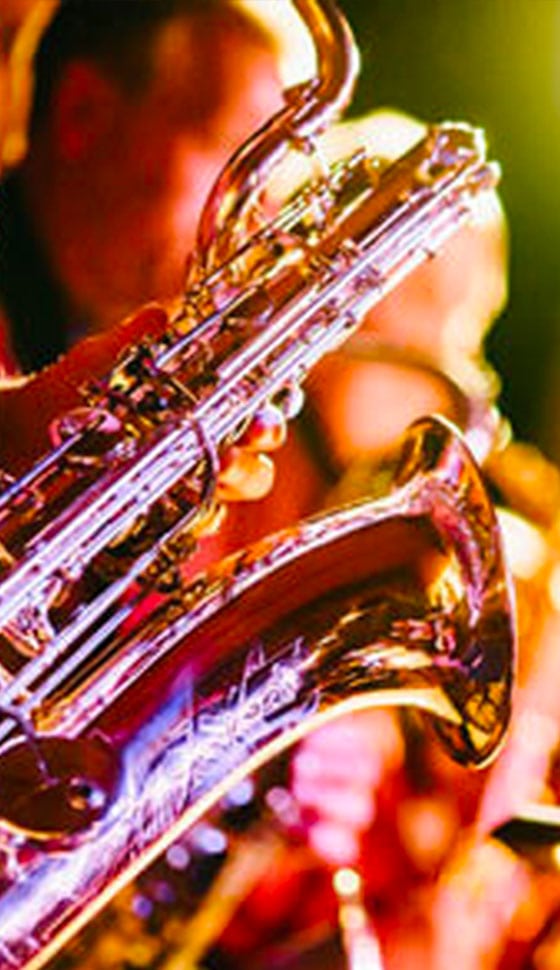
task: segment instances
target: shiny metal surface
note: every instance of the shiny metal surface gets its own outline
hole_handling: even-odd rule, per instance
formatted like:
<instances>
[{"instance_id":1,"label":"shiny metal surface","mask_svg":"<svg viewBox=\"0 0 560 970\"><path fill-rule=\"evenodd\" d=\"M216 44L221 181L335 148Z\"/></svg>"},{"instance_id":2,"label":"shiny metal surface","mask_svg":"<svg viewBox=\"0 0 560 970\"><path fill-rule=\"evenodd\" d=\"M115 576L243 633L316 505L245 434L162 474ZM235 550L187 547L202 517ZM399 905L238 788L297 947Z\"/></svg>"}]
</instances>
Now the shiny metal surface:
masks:
<instances>
[{"instance_id":1,"label":"shiny metal surface","mask_svg":"<svg viewBox=\"0 0 560 970\"><path fill-rule=\"evenodd\" d=\"M206 499L214 449L236 433L263 402L280 395L288 383L301 380L317 360L344 341L358 325L364 313L452 234L468 215L469 198L494 182L494 169L484 162L481 134L459 125L433 129L422 142L381 174L368 159L355 160L341 173L338 192L342 204L334 209L325 226L317 227L300 199L285 216L291 232L266 230L250 241L227 267L238 281L231 296L229 278L221 273L188 299L172 330L159 345L135 348L103 383L87 408L65 418L70 431L44 460L0 496L0 539L5 551L0 596L0 624L17 653L36 654L32 668L13 684L8 663L0 673L5 682L5 703L22 697L31 682L67 650L120 596L133 579L158 570L157 561L173 559L173 542L186 531ZM48 614L60 591L74 582L82 583L80 615L66 615L61 631ZM141 522L141 541L120 541ZM107 572L107 549L110 553L111 582L99 585L99 576ZM215 308L204 316L200 307L210 301Z\"/></svg>"},{"instance_id":2,"label":"shiny metal surface","mask_svg":"<svg viewBox=\"0 0 560 970\"><path fill-rule=\"evenodd\" d=\"M306 522L221 563L202 580L169 595L141 627L114 640L95 670L63 686L64 703L45 701L33 715L40 732L55 738L100 740L118 755L119 781L107 809L83 831L39 840L35 833L3 827L4 891L0 900L0 967L40 966L103 904L221 796L228 787L321 722L344 711L377 704L415 705L435 716L438 733L452 754L464 763L483 763L498 747L509 717L513 640L511 600L494 513L472 459L454 430L437 420L426 420L413 427L405 440L394 494L385 500L361 504ZM40 785L34 799L42 826L45 812Z\"/></svg>"}]
</instances>

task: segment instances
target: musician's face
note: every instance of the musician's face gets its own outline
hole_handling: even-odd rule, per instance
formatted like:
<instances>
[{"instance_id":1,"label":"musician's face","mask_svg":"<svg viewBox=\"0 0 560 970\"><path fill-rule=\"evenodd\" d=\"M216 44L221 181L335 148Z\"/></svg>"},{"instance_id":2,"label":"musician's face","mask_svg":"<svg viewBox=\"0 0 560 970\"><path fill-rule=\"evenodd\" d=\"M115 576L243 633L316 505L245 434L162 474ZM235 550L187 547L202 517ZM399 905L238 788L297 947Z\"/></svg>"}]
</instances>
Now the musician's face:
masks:
<instances>
[{"instance_id":1,"label":"musician's face","mask_svg":"<svg viewBox=\"0 0 560 970\"><path fill-rule=\"evenodd\" d=\"M281 106L281 88L273 53L252 39L208 32L194 43L189 23L180 19L169 22L156 37L151 78L139 91L128 91L86 61L69 66L54 107L51 131L59 153L58 170L67 174L64 190L73 194L73 239L95 232L98 238L91 241L92 259L97 265L97 279L86 282L97 291L102 280L108 298L112 295L111 317L135 308L142 301L176 296L183 289L185 261L194 244L197 220L206 196L232 152ZM83 286L82 272L93 273L95 264L73 259L71 252L63 268L71 288Z\"/></svg>"},{"instance_id":2,"label":"musician's face","mask_svg":"<svg viewBox=\"0 0 560 970\"><path fill-rule=\"evenodd\" d=\"M128 187L133 215L139 197L151 222L145 232L147 269L157 271L160 292L175 292L181 283L185 258L194 246L194 233L201 207L217 176L236 148L281 106L281 89L272 54L239 40L215 37L213 53L193 50L189 34L171 25L159 38L153 82L138 112L123 119L123 140L119 158L123 191ZM181 77L181 64L190 63L189 75ZM161 246L162 240L169 247L166 258Z\"/></svg>"}]
</instances>

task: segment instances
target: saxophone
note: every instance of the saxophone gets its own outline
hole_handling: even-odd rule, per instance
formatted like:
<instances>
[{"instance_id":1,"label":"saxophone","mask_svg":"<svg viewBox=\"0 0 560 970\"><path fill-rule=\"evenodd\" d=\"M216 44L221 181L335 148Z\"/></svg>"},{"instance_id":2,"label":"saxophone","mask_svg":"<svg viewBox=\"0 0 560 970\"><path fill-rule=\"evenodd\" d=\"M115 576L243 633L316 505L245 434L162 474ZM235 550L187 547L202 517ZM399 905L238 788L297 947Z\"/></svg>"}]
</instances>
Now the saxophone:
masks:
<instances>
[{"instance_id":1,"label":"saxophone","mask_svg":"<svg viewBox=\"0 0 560 970\"><path fill-rule=\"evenodd\" d=\"M84 406L60 415L54 423L52 448L16 479L3 474L0 506L0 968L39 968L124 885L148 865L240 779L320 723L346 710L374 704L407 704L435 715L437 732L454 757L467 764L482 764L497 750L507 724L511 693L513 631L511 597L493 509L468 451L452 428L437 419L420 422L407 433L391 498L362 503L299 525L223 562L192 583L182 579L180 567L213 503L218 447L238 434L265 400L279 400L290 411L296 387L315 363L356 329L364 313L462 225L479 193L495 185L497 169L485 160L482 134L463 125L436 126L402 158L387 166L361 152L320 172L267 223L257 227L259 186L291 144L311 151L314 135L341 113L351 91L357 60L348 27L330 0L294 0L317 44L318 78L290 92L285 108L236 155L220 176L201 219L198 257L191 271L189 291L163 334L130 350L104 379L88 389Z\"/></svg>"}]
</instances>

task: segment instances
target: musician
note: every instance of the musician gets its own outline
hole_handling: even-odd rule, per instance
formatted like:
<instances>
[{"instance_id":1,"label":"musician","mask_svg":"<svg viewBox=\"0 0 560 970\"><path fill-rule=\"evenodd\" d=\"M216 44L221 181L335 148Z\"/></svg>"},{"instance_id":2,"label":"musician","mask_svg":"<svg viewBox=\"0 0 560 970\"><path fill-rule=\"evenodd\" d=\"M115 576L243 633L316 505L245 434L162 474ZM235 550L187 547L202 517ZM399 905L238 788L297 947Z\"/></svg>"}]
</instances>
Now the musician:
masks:
<instances>
[{"instance_id":1,"label":"musician","mask_svg":"<svg viewBox=\"0 0 560 970\"><path fill-rule=\"evenodd\" d=\"M14 4L14 14L28 26L24 60L3 58L5 79L18 95L11 119L5 111L7 161L22 163L5 178L0 201L3 239L0 260L0 306L4 307L4 326L0 328L0 374L37 372L84 336L112 331L86 347L71 380L84 383L94 365L106 372L119 349L149 331L158 332L165 323L164 310L147 311L117 330L114 324L156 296L161 303L182 291L186 254L192 245L198 210L217 174L238 143L263 122L281 102L273 40L254 20L228 5L172 0L124 3L77 1L58 9L36 52L36 85L28 137L25 133L25 103L31 102L29 76L24 73L54 4ZM0 459L15 470L26 451L33 454L45 447L44 433L35 425L38 401L45 420L73 402L63 367L17 390L7 388L0 399L0 418L3 429ZM274 468L265 451L276 448L284 439L283 418L269 406L258 417L244 442L223 455L220 496L229 500L262 496L271 488ZM203 66L212 74L212 84L204 87L195 82ZM177 77L177 64L183 64L183 78Z\"/></svg>"},{"instance_id":2,"label":"musician","mask_svg":"<svg viewBox=\"0 0 560 970\"><path fill-rule=\"evenodd\" d=\"M3 187L3 213L8 236L0 282L6 314L5 371L37 371L84 337L94 338L83 358L86 370L96 355L108 364L118 348L148 327L160 328L166 319L163 310L149 310L115 333L113 324L152 298L164 304L182 290L186 254L193 244L196 219L202 201L232 149L282 105L275 41L259 24L225 4L208 0L156 0L152 3L70 0L58 13L38 50L36 89L27 157ZM445 410L446 393L418 370L417 395L413 395L414 373L407 371L405 394L398 370L342 353L325 362L312 384L313 413L280 461L279 488L256 523L251 508L233 517L227 542L231 545L319 506L333 480L355 457L383 449L410 420L426 410ZM372 316L368 326L376 339L432 363L455 348L457 331L463 335L462 356L478 357L485 328L498 309L504 296L503 222L494 206L448 252L412 278ZM295 768L295 789L311 816L310 837L315 849L334 866L357 860L362 835L375 814L372 791L385 775L402 767L403 752L391 717L384 724L387 748L372 758L371 735L384 722L365 715L353 746L351 797L326 798L324 767L314 776L309 769L322 738L304 748ZM266 410L249 447L223 462L222 493L227 498L259 497L271 487L271 465L258 449L277 446L283 438L283 424L274 411ZM400 141L387 147L387 155L398 152L419 134L418 126L402 118L372 126L378 144L392 125ZM18 448L22 396L5 391L3 417ZM42 380L28 386L27 414L46 399ZM370 768L358 777L354 769L361 737ZM380 427L380 411L392 417L389 429ZM214 539L207 556L216 555L219 543ZM377 420L364 422L363 415L374 412ZM213 83L199 84L201 74Z\"/></svg>"}]
</instances>

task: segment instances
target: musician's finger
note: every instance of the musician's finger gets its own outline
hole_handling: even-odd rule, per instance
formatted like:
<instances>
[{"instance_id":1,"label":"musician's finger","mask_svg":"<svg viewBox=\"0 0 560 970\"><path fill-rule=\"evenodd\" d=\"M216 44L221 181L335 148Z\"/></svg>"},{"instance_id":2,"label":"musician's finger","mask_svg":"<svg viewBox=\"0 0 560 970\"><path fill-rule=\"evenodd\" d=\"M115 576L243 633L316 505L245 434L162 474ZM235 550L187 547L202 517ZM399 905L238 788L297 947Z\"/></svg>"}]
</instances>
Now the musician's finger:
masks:
<instances>
[{"instance_id":1,"label":"musician's finger","mask_svg":"<svg viewBox=\"0 0 560 970\"><path fill-rule=\"evenodd\" d=\"M232 446L222 456L220 472L218 479L217 496L220 500L232 502L237 501L256 500L265 496L272 487L275 471L273 462L267 456L260 453L255 453L239 446Z\"/></svg>"},{"instance_id":2,"label":"musician's finger","mask_svg":"<svg viewBox=\"0 0 560 970\"><path fill-rule=\"evenodd\" d=\"M287 429L286 420L280 409L271 404L266 404L258 411L245 432L239 439L237 443L250 451L257 452L262 451L267 452L276 450L283 445L286 439Z\"/></svg>"}]
</instances>

